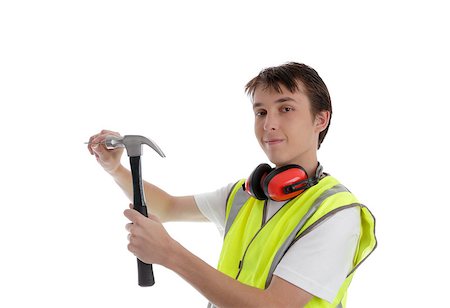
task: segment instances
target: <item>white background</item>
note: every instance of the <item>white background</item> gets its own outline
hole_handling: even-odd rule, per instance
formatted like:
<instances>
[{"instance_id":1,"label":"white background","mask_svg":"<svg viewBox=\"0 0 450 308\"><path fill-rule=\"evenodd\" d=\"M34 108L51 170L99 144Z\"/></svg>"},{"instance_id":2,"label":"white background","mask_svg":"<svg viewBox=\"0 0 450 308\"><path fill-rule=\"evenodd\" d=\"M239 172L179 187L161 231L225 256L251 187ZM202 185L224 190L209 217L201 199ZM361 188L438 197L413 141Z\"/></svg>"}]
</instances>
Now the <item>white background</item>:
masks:
<instances>
[{"instance_id":1,"label":"white background","mask_svg":"<svg viewBox=\"0 0 450 308\"><path fill-rule=\"evenodd\" d=\"M144 177L176 196L212 190L248 175L256 165L267 160L254 139L251 106L243 86L263 68L289 61L305 62L315 68L329 87L334 109L330 131L318 155L326 170L341 180L370 208L377 218L378 249L358 271L350 288L348 307L437 307L448 300L449 252L448 151L449 17L445 1L185 1L16 1L0 1L0 124L1 128L0 307L113 307L129 306L168 307L204 307L207 301L182 279L164 268L155 265L156 286L149 288L137 287L136 259L126 249L126 220L122 214L129 201L89 154L83 142L103 128L116 130L124 134L143 134L156 141L168 156L164 160L147 148L142 163ZM205 223L166 223L170 235L215 267L222 241L213 225Z\"/></svg>"}]
</instances>

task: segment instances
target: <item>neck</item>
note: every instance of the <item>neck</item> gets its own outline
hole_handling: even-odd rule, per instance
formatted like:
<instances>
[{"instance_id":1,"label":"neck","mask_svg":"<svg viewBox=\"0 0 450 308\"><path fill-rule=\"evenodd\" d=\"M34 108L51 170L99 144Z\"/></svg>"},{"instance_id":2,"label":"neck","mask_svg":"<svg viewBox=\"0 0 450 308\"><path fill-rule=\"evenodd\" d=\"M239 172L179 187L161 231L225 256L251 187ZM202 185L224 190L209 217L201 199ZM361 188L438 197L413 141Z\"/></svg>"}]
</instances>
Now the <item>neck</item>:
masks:
<instances>
[{"instance_id":1,"label":"neck","mask_svg":"<svg viewBox=\"0 0 450 308\"><path fill-rule=\"evenodd\" d=\"M302 164L300 164L306 171L308 175L309 178L314 177L318 166L318 162L317 159L313 161L312 161Z\"/></svg>"},{"instance_id":2,"label":"neck","mask_svg":"<svg viewBox=\"0 0 450 308\"><path fill-rule=\"evenodd\" d=\"M291 164L295 164L299 165L304 168L308 175L308 177L314 177L318 166L318 162L316 154L312 156L314 157L310 157L306 159L301 159L283 164L284 165ZM276 165L276 168L283 166L281 165Z\"/></svg>"}]
</instances>

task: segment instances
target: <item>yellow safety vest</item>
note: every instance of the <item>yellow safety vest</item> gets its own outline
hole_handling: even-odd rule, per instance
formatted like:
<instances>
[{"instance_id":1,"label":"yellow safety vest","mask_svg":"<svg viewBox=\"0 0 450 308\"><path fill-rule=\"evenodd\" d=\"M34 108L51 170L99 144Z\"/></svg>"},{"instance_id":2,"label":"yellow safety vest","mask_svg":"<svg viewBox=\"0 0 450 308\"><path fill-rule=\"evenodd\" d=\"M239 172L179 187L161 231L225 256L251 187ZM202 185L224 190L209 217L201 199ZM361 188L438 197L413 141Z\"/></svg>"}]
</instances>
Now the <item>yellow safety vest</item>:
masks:
<instances>
[{"instance_id":1,"label":"yellow safety vest","mask_svg":"<svg viewBox=\"0 0 450 308\"><path fill-rule=\"evenodd\" d=\"M312 230L315 226L326 218L341 210L352 207L359 207L361 211L361 231L353 262L353 267L340 289L332 304L317 297L313 297L305 307L344 307L346 300L346 293L356 268L365 260L376 247L375 228L375 218L366 207L358 202L355 196L334 178L328 175L320 180L318 184L308 189L300 195L289 201L265 223L265 214L267 202L251 197L243 190L242 185L245 180L239 181L233 188L228 197L226 208L226 221L224 241L217 270L245 284L265 290L269 286L275 268L291 245L297 240Z\"/></svg>"}]
</instances>

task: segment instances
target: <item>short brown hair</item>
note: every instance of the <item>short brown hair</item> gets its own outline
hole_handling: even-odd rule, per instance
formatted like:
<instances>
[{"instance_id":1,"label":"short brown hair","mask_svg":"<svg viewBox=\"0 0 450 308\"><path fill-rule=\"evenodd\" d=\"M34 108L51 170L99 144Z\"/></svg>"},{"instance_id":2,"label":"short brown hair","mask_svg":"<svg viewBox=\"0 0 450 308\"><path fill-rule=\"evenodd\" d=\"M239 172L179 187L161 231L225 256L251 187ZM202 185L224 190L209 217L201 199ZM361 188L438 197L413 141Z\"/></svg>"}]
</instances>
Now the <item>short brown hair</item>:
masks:
<instances>
[{"instance_id":1,"label":"short brown hair","mask_svg":"<svg viewBox=\"0 0 450 308\"><path fill-rule=\"evenodd\" d=\"M289 91L293 93L300 90L298 82L300 81L303 85L307 96L311 103L311 113L314 118L321 111L330 111L330 118L326 129L319 134L318 147L319 148L327 133L331 120L332 110L331 99L326 85L317 72L312 68L304 64L293 62L289 62L279 66L266 68L246 84L245 89L246 93L252 97L253 97L257 87L261 87L265 90L270 89L274 90L280 93L281 89L280 85L286 87Z\"/></svg>"}]
</instances>

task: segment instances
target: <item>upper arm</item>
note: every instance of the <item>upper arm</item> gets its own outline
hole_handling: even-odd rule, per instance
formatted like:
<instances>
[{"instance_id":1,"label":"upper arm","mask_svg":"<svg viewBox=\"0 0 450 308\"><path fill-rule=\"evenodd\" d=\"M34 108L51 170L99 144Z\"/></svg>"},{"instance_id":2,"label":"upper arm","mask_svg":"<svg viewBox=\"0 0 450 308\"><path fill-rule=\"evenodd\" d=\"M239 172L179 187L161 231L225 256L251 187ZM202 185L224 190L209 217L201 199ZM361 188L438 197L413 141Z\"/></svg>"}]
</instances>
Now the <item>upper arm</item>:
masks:
<instances>
[{"instance_id":1,"label":"upper arm","mask_svg":"<svg viewBox=\"0 0 450 308\"><path fill-rule=\"evenodd\" d=\"M266 291L271 303L276 304L276 307L302 307L308 303L312 299L313 295L298 287L286 281L279 277L274 275L269 286Z\"/></svg>"}]
</instances>

